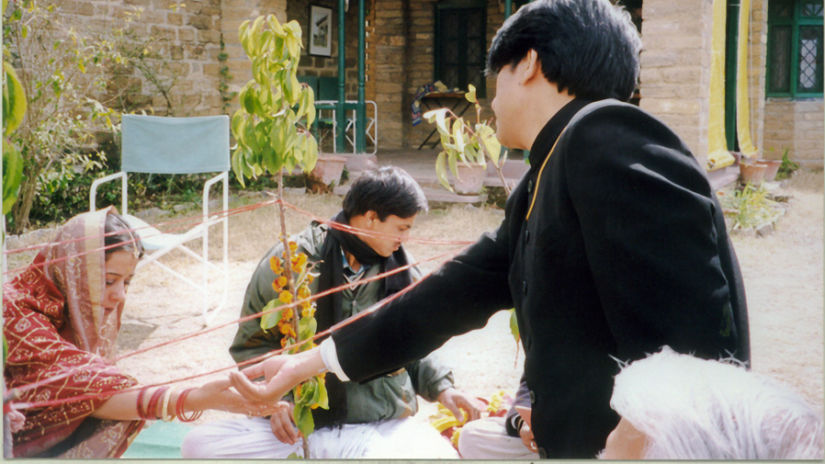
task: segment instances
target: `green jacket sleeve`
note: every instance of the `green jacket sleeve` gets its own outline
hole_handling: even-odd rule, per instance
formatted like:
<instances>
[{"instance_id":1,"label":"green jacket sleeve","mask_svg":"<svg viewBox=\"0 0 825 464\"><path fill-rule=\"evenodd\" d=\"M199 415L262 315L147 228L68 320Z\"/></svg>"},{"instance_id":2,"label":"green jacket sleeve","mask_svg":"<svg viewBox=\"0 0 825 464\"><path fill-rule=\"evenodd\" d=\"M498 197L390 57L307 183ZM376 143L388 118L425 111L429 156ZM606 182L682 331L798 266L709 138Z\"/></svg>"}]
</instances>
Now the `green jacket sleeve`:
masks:
<instances>
[{"instance_id":1,"label":"green jacket sleeve","mask_svg":"<svg viewBox=\"0 0 825 464\"><path fill-rule=\"evenodd\" d=\"M432 353L424 358L413 362L405 366L411 378L416 393L429 401L436 401L439 394L454 385L454 377L451 369L437 361Z\"/></svg>"}]
</instances>

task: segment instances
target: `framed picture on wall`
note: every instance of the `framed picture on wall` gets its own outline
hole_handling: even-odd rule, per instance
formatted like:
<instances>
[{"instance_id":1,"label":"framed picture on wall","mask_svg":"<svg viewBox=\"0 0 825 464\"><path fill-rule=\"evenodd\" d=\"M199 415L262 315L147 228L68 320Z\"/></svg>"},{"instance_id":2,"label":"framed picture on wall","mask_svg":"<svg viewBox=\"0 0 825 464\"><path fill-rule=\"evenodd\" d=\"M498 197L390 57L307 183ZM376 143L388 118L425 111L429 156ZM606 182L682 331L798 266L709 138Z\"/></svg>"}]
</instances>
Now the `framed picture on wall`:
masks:
<instances>
[{"instance_id":1,"label":"framed picture on wall","mask_svg":"<svg viewBox=\"0 0 825 464\"><path fill-rule=\"evenodd\" d=\"M325 7L314 5L310 5L310 12L309 37L309 54L319 56L331 57L332 15L332 9Z\"/></svg>"}]
</instances>

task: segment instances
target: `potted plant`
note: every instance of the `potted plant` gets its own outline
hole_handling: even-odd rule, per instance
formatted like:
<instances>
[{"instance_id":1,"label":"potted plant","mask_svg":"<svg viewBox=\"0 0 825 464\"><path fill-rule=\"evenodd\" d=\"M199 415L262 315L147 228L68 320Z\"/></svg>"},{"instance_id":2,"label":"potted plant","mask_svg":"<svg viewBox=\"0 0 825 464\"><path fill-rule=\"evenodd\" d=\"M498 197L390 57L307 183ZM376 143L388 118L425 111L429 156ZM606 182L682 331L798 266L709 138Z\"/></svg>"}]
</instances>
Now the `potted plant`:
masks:
<instances>
[{"instance_id":1,"label":"potted plant","mask_svg":"<svg viewBox=\"0 0 825 464\"><path fill-rule=\"evenodd\" d=\"M437 178L445 189L462 194L475 194L481 190L486 173L488 159L492 162L501 176L501 146L495 135L495 130L489 125L487 120L481 121L481 108L476 97L476 88L469 84L465 98L476 107L476 122L473 126L447 108L441 108L429 111L423 115L428 122L435 123L440 136L442 151L438 154L435 165ZM447 174L447 167L456 178L451 187ZM507 184L502 177L505 189L509 190Z\"/></svg>"},{"instance_id":2,"label":"potted plant","mask_svg":"<svg viewBox=\"0 0 825 464\"><path fill-rule=\"evenodd\" d=\"M276 276L272 284L278 296L268 303L262 312L261 327L265 330L278 330L282 335L282 344L290 354L311 349L317 325L314 315L315 305L311 298L308 285L315 276L307 266L307 256L297 252L297 245L287 240L283 199L284 170L290 173L298 167L308 174L315 166L318 155L317 142L309 130L315 118L314 93L311 87L298 81L297 73L302 43L300 25L294 20L282 25L273 14L240 24L239 32L241 44L252 62L252 78L238 94L241 106L232 117L232 131L237 143L232 155L232 169L243 187L245 178L254 178L267 172L278 178L278 199L283 255L269 262ZM293 418L304 439L304 456L309 458L306 438L315 429L311 410L318 407L329 408L323 374L311 378L293 389L294 406Z\"/></svg>"}]
</instances>

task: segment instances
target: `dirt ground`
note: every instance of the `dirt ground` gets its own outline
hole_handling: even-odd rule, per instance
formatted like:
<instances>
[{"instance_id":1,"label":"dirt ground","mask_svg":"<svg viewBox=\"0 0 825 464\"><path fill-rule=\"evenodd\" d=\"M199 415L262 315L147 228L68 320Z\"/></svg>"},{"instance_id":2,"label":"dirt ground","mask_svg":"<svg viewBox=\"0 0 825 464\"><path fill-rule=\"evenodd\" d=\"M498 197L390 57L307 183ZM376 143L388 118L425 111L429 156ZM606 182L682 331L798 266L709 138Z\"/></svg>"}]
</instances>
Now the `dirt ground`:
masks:
<instances>
[{"instance_id":1,"label":"dirt ground","mask_svg":"<svg viewBox=\"0 0 825 464\"><path fill-rule=\"evenodd\" d=\"M787 213L781 218L774 231L766 236L735 235L733 239L743 272L748 299L754 370L770 375L789 384L822 410L823 398L823 173L800 172L780 189L782 193L790 196ZM268 206L230 217L229 283L226 303L209 327L224 326L206 334L130 357L119 362L120 367L144 383L160 382L227 367L233 364L227 349L237 327L230 323L238 317L245 287L259 259L274 242L280 230L274 207ZM121 353L147 348L204 329L200 310L200 294L151 265L140 270L131 286L118 345ZM437 351L439 357L453 367L458 386L473 394L487 397L498 390L515 391L524 357L509 332L509 314L499 311L485 328L454 338ZM483 232L493 230L504 217L501 209L454 206L444 209L435 209L419 218L413 231L413 236L454 240L474 240ZM340 197L289 192L286 200L322 217L329 217L339 210ZM171 256L165 262L190 277L197 278L199 270L185 257ZM448 251L450 247L410 244L408 248L416 258L422 259ZM302 229L309 219L291 211L287 221L290 234ZM205 422L232 415L209 410L198 422ZM257 203L265 198L257 194L238 200L232 206ZM433 406L422 402L421 417L433 411ZM212 275L213 288L220 289L218 275ZM433 269L434 263L421 266L426 270ZM192 384L203 382L201 378L185 382ZM217 247L212 246L213 258L218 256ZM224 377L224 372L207 377Z\"/></svg>"}]
</instances>

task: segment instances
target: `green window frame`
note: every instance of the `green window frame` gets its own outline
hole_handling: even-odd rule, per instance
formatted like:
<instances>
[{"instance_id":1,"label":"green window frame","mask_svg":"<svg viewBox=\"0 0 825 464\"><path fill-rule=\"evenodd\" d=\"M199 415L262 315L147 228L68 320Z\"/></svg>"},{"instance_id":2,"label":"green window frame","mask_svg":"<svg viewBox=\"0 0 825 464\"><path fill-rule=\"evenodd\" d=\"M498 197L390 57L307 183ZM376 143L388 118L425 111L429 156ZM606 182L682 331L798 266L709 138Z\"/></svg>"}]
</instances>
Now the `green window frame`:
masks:
<instances>
[{"instance_id":1,"label":"green window frame","mask_svg":"<svg viewBox=\"0 0 825 464\"><path fill-rule=\"evenodd\" d=\"M482 98L486 97L486 78L484 74L486 63L487 41L486 0L447 0L435 4L434 59L434 80L440 80L450 88L456 87L465 91L469 83L475 85L478 97Z\"/></svg>"},{"instance_id":2,"label":"green window frame","mask_svg":"<svg viewBox=\"0 0 825 464\"><path fill-rule=\"evenodd\" d=\"M769 0L768 23L766 93L768 97L812 98L823 98L823 0Z\"/></svg>"}]
</instances>

